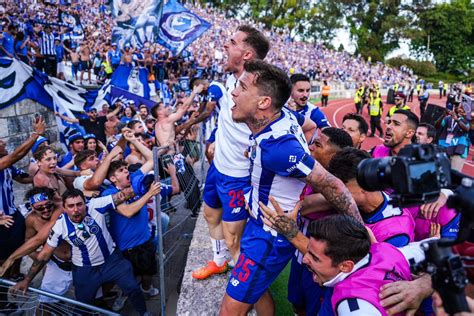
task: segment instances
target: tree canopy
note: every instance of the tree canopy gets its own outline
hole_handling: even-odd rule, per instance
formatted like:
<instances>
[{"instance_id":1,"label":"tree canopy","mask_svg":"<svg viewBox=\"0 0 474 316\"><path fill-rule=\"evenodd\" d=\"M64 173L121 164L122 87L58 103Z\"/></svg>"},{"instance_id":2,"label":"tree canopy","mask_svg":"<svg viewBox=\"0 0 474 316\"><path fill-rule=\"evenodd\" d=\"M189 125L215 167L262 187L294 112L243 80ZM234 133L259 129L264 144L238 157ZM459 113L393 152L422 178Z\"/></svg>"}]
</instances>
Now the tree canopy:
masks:
<instances>
[{"instance_id":1,"label":"tree canopy","mask_svg":"<svg viewBox=\"0 0 474 316\"><path fill-rule=\"evenodd\" d=\"M288 30L291 37L297 35L306 40L316 41L331 47L331 42L339 29L344 28L348 31L356 47L356 53L376 61L384 61L387 55L398 48L401 40L410 40L412 53L419 57L432 55L438 70L455 73L466 72L474 62L474 4L469 0L454 0L448 3L441 3L430 0L413 0L409 1L395 0L312 0L208 0L207 2L221 9L231 16L238 16L244 19L251 18L269 28Z\"/></svg>"}]
</instances>

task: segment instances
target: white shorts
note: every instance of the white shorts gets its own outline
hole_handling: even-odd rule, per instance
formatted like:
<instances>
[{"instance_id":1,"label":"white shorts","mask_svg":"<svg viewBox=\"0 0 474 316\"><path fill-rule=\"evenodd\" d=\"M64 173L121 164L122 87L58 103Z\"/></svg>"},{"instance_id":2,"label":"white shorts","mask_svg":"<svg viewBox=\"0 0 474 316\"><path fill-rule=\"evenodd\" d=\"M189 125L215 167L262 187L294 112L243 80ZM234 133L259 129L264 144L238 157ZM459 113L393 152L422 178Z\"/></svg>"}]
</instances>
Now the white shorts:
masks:
<instances>
[{"instance_id":1,"label":"white shorts","mask_svg":"<svg viewBox=\"0 0 474 316\"><path fill-rule=\"evenodd\" d=\"M65 71L65 69L64 62L60 62L58 63L57 64L57 71L58 75L60 73L64 73Z\"/></svg>"},{"instance_id":2,"label":"white shorts","mask_svg":"<svg viewBox=\"0 0 474 316\"><path fill-rule=\"evenodd\" d=\"M40 289L49 292L59 295L63 295L68 292L72 284L72 271L65 271L58 267L56 263L51 260L47 264L45 273L43 277ZM48 297L41 295L38 300L43 303L54 303L59 301L59 300Z\"/></svg>"}]
</instances>

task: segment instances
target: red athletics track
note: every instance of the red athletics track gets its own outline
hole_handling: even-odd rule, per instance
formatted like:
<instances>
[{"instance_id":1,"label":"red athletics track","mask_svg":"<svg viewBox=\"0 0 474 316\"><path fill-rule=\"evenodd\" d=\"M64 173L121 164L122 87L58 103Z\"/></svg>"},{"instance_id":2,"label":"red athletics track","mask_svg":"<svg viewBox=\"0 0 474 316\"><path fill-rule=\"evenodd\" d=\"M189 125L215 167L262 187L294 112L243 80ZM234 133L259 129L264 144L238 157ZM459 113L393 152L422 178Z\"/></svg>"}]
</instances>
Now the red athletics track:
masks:
<instances>
[{"instance_id":1,"label":"red athletics track","mask_svg":"<svg viewBox=\"0 0 474 316\"><path fill-rule=\"evenodd\" d=\"M344 115L351 112L355 112L355 108L353 99L341 99L337 100L330 100L327 108L320 108L330 122L332 126L338 127L342 127L342 119ZM474 149L472 145L470 149L468 158L467 158L463 169L463 173L474 177ZM372 138L368 137L363 144L363 149L368 150L374 146L383 143L383 139L377 136ZM428 103L436 104L445 107L446 97L439 99L437 92L433 90L430 94L430 98ZM414 102L409 102L408 104L415 113L419 116L419 103L415 93ZM386 97L383 97L384 105L384 109L383 118L385 118L389 108L393 105L385 104ZM363 115L367 122L370 122L366 107L364 106ZM385 123L382 118L382 126L385 132ZM320 102L316 104L320 107Z\"/></svg>"}]
</instances>

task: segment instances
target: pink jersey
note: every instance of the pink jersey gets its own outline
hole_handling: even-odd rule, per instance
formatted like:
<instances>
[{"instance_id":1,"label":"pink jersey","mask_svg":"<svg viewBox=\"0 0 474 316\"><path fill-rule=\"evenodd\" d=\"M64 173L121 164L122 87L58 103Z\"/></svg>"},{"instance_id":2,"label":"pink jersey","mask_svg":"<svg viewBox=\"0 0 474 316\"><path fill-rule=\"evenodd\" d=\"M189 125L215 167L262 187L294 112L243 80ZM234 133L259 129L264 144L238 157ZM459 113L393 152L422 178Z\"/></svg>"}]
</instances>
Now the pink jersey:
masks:
<instances>
[{"instance_id":1,"label":"pink jersey","mask_svg":"<svg viewBox=\"0 0 474 316\"><path fill-rule=\"evenodd\" d=\"M375 146L372 153L372 157L375 158L381 158L390 156L390 152L391 150L390 148L385 146L386 145L377 145L379 146Z\"/></svg>"},{"instance_id":2,"label":"pink jersey","mask_svg":"<svg viewBox=\"0 0 474 316\"><path fill-rule=\"evenodd\" d=\"M456 238L459 231L460 214L457 213L455 209L451 209L444 205L439 211L436 216L429 220L423 217L420 210L420 206L410 208L415 219L415 240L417 241L425 239L430 237L430 227L432 223L440 224L441 228L440 233L442 238Z\"/></svg>"},{"instance_id":3,"label":"pink jersey","mask_svg":"<svg viewBox=\"0 0 474 316\"><path fill-rule=\"evenodd\" d=\"M350 275L344 280L335 285L333 294L331 300L333 310L337 315L337 310L338 304L347 299L351 298L355 298L367 301L380 311L381 315L387 315L386 310L381 306L379 296L381 287L386 284L402 280L411 280L412 278L408 262L400 251L393 246L387 243L376 243L371 246L369 256L369 263L365 266Z\"/></svg>"},{"instance_id":4,"label":"pink jersey","mask_svg":"<svg viewBox=\"0 0 474 316\"><path fill-rule=\"evenodd\" d=\"M384 204L373 214L368 218L363 213L364 224L372 230L378 242L388 242L397 247L401 247L406 245L410 242L413 242L415 237L415 222L409 211L403 208L394 207L388 204L389 200L388 196L384 193Z\"/></svg>"},{"instance_id":5,"label":"pink jersey","mask_svg":"<svg viewBox=\"0 0 474 316\"><path fill-rule=\"evenodd\" d=\"M310 221L315 221L327 216L337 214L334 210L326 210L328 211L315 212L305 215L304 215L302 219L306 219ZM308 185L307 184L303 190L302 197L310 195L314 193L312 188Z\"/></svg>"}]
</instances>

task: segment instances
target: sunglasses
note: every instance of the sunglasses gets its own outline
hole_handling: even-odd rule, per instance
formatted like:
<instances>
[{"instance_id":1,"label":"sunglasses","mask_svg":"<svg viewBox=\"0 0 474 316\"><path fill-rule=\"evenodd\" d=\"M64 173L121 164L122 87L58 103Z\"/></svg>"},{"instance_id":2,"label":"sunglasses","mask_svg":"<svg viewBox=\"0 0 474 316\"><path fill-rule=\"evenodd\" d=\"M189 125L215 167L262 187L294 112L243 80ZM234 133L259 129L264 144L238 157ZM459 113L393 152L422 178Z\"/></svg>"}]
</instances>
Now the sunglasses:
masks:
<instances>
[{"instance_id":1,"label":"sunglasses","mask_svg":"<svg viewBox=\"0 0 474 316\"><path fill-rule=\"evenodd\" d=\"M50 210L51 209L54 207L54 203L48 203L46 204L38 207L34 207L33 205L34 210L41 212L45 210L46 209Z\"/></svg>"},{"instance_id":2,"label":"sunglasses","mask_svg":"<svg viewBox=\"0 0 474 316\"><path fill-rule=\"evenodd\" d=\"M90 233L87 231L83 223L79 223L81 224L78 224L77 228L81 231L82 231L82 237L85 239L89 239L87 238L91 237Z\"/></svg>"}]
</instances>

